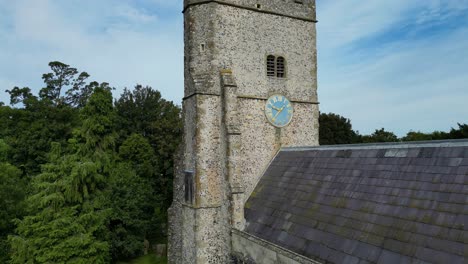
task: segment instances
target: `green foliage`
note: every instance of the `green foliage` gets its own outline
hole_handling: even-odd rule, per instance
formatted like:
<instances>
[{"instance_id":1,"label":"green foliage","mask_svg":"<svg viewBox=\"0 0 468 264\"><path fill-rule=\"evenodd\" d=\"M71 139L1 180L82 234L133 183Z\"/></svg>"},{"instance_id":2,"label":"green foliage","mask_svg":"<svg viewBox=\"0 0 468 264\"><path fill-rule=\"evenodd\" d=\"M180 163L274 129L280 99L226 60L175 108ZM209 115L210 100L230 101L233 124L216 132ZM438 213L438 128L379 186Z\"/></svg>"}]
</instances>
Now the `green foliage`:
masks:
<instances>
[{"instance_id":1,"label":"green foliage","mask_svg":"<svg viewBox=\"0 0 468 264\"><path fill-rule=\"evenodd\" d=\"M160 92L148 87L137 85L133 91L125 89L124 92L116 103L117 112L120 118L118 124L118 129L122 132L121 138L125 139L130 135L135 133L143 136L148 139L157 157L158 170L165 175L170 175L172 172L172 156L180 143L182 130L181 109L169 101L164 100L161 96Z\"/></svg>"},{"instance_id":2,"label":"green foliage","mask_svg":"<svg viewBox=\"0 0 468 264\"><path fill-rule=\"evenodd\" d=\"M77 131L79 143L82 143L80 152L85 155L92 153L97 159L104 156L100 156L107 151L114 151L117 134L115 132L116 115L113 107L111 90L105 82L100 87L96 88L88 103L81 112L81 118L83 121L82 127Z\"/></svg>"},{"instance_id":3,"label":"green foliage","mask_svg":"<svg viewBox=\"0 0 468 264\"><path fill-rule=\"evenodd\" d=\"M19 217L21 214L22 205L21 204L25 194L25 182L21 178L21 171L15 167L8 163L0 163L0 234L5 234L12 226L11 221L17 217Z\"/></svg>"},{"instance_id":4,"label":"green foliage","mask_svg":"<svg viewBox=\"0 0 468 264\"><path fill-rule=\"evenodd\" d=\"M26 175L34 175L40 172L40 165L47 161L47 154L50 150L51 142L57 142L65 147L67 138L71 137L74 126L79 122L78 118L77 111L68 107L56 108L39 103L34 105L31 109L5 109L3 118L7 119L5 124L6 128L3 135L12 148L12 163L16 165L22 169Z\"/></svg>"},{"instance_id":5,"label":"green foliage","mask_svg":"<svg viewBox=\"0 0 468 264\"><path fill-rule=\"evenodd\" d=\"M11 105L15 105L21 103L23 103L26 108L30 107L32 105L37 102L38 98L32 94L31 89L27 87L19 88L20 87L15 87L11 90L6 90L6 92L10 94L10 103Z\"/></svg>"},{"instance_id":6,"label":"green foliage","mask_svg":"<svg viewBox=\"0 0 468 264\"><path fill-rule=\"evenodd\" d=\"M119 155L122 160L130 163L135 170L138 175L149 180L153 180L153 183L155 183L157 179L153 179L154 177L158 177L157 173L156 162L156 157L154 151L149 142L146 138L139 134L132 134L123 142L119 149Z\"/></svg>"},{"instance_id":7,"label":"green foliage","mask_svg":"<svg viewBox=\"0 0 468 264\"><path fill-rule=\"evenodd\" d=\"M10 148L5 142L3 139L0 139L0 162L5 162L7 161L8 153L10 149Z\"/></svg>"},{"instance_id":8,"label":"green foliage","mask_svg":"<svg viewBox=\"0 0 468 264\"><path fill-rule=\"evenodd\" d=\"M86 85L85 81L88 76L85 72L76 77L77 70L59 62L50 62L52 72L42 75L46 86L41 89L38 96L33 95L30 88L26 87L22 88L16 87L7 91L10 95L10 105L22 105L22 108L12 108L4 106L0 108L0 134L12 147L12 163L21 168L24 174L32 176L40 172L40 165L47 162L47 156L52 142L58 142L64 147L74 128L79 125L79 119L77 107L82 107L97 84Z\"/></svg>"},{"instance_id":9,"label":"green foliage","mask_svg":"<svg viewBox=\"0 0 468 264\"><path fill-rule=\"evenodd\" d=\"M11 107L0 104L0 138L5 138L0 143L1 178L5 176L12 181L2 180L0 184L1 195L17 190L18 197L12 195L2 200L0 244L0 262L6 262L6 252L10 250L12 263L101 263L138 256L142 253L144 239L164 240L167 219L166 210L172 200L172 155L180 140L182 128L180 108L162 98L159 92L149 87L137 86L134 92L126 90L114 108L111 90L107 83L85 83L89 75L61 62L50 62L51 72L43 75L45 85L36 97L28 87L9 89ZM26 190L31 190L27 199L27 209L21 210L20 204L26 194ZM6 203L15 205L18 212L4 209ZM4 240L8 234L10 247ZM16 233L12 233L16 222Z\"/></svg>"},{"instance_id":10,"label":"green foliage","mask_svg":"<svg viewBox=\"0 0 468 264\"><path fill-rule=\"evenodd\" d=\"M26 217L24 220L20 221L17 230L18 236L10 236L9 239L12 246L12 263L108 263L109 259L108 255L109 247L106 242L96 238L96 234L101 229L104 224L102 215L104 213L94 210L85 210L81 211L78 206L69 206L58 209L51 207L42 208L42 210L35 215Z\"/></svg>"},{"instance_id":11,"label":"green foliage","mask_svg":"<svg viewBox=\"0 0 468 264\"><path fill-rule=\"evenodd\" d=\"M98 87L82 112L83 124L72 141L74 151L70 154L61 153L60 144L55 143L49 156L50 162L43 166L41 174L34 178L32 183L33 191L28 200L29 209L28 214L23 220L17 220L17 235L9 238L12 248L12 263L107 263L110 259L110 246L107 240L107 225L111 212L108 207L107 198L104 194L113 168L111 153L113 145L112 115L113 117L112 96L107 87Z\"/></svg>"},{"instance_id":12,"label":"green foliage","mask_svg":"<svg viewBox=\"0 0 468 264\"><path fill-rule=\"evenodd\" d=\"M362 136L362 142L364 143L368 143L387 142L395 142L399 141L398 137L392 132L387 131L386 132L384 128L379 129L375 130L375 132L369 136Z\"/></svg>"},{"instance_id":13,"label":"green foliage","mask_svg":"<svg viewBox=\"0 0 468 264\"><path fill-rule=\"evenodd\" d=\"M143 243L150 226L153 205L152 196L152 189L149 180L138 176L134 171L129 164L119 163L114 169L109 180L109 189L108 200L112 209L112 214L110 218L109 230L110 234L111 253L114 260L122 259L126 259L138 256L143 253L144 245Z\"/></svg>"},{"instance_id":14,"label":"green foliage","mask_svg":"<svg viewBox=\"0 0 468 264\"><path fill-rule=\"evenodd\" d=\"M435 131L431 133L416 132L412 131L408 132L406 136L401 139L403 141L413 141L434 140L457 139L459 139L468 138L468 124L462 124L458 123L458 129L452 128L451 128L450 132Z\"/></svg>"},{"instance_id":15,"label":"green foliage","mask_svg":"<svg viewBox=\"0 0 468 264\"><path fill-rule=\"evenodd\" d=\"M417 131L419 132L409 131L406 136L401 139L403 141L422 141L431 140L435 139L432 134L428 134L424 133Z\"/></svg>"},{"instance_id":16,"label":"green foliage","mask_svg":"<svg viewBox=\"0 0 468 264\"><path fill-rule=\"evenodd\" d=\"M337 114L331 113L325 114L321 112L319 119L320 127L319 132L319 139L320 145L348 144L357 143L369 143L388 142L411 141L424 141L433 140L456 139L468 138L468 124L458 124L458 128L452 128L450 132L436 131L429 133L425 133L418 131L417 132L413 131L408 132L406 136L399 138L392 132L387 131L383 128L375 130L371 135L359 135L359 133L352 130L352 126L350 120Z\"/></svg>"},{"instance_id":17,"label":"green foliage","mask_svg":"<svg viewBox=\"0 0 468 264\"><path fill-rule=\"evenodd\" d=\"M125 89L124 92L116 103L116 109L119 117L117 127L120 134L121 143L133 134L138 134L147 139L155 154L154 164L155 170L153 177L154 185L158 194L164 198L161 210L165 212L172 202L173 157L181 140L182 132L182 127L181 112L180 108L169 101L164 100L159 92L149 87L144 87L138 84L133 91Z\"/></svg>"},{"instance_id":18,"label":"green foliage","mask_svg":"<svg viewBox=\"0 0 468 264\"><path fill-rule=\"evenodd\" d=\"M154 241L159 241L164 240L167 218L166 209L164 205L167 198L166 185L166 180L159 171L156 165L156 156L153 149L146 138L138 134L131 134L123 143L119 149L119 156L122 161L128 163L138 176L150 189L146 194L146 198L145 202L140 204L142 210L139 216L141 220L146 221L146 226L140 230L145 230L145 238ZM140 192L144 190L143 187Z\"/></svg>"},{"instance_id":19,"label":"green foliage","mask_svg":"<svg viewBox=\"0 0 468 264\"><path fill-rule=\"evenodd\" d=\"M332 113L321 113L319 117L319 141L320 145L324 145L347 144L356 143L358 139L358 135L352 128L350 120L346 118L336 114Z\"/></svg>"},{"instance_id":20,"label":"green foliage","mask_svg":"<svg viewBox=\"0 0 468 264\"><path fill-rule=\"evenodd\" d=\"M468 138L468 124L462 124L458 123L458 129L452 128L450 132L450 137L454 139L457 139Z\"/></svg>"},{"instance_id":21,"label":"green foliage","mask_svg":"<svg viewBox=\"0 0 468 264\"><path fill-rule=\"evenodd\" d=\"M31 184L33 190L27 201L29 207L27 216L17 222L16 235L9 236L12 252L12 263L105 263L112 260L125 259L141 255L143 248L143 241L154 227L160 233L166 213L161 213L160 206L167 197L154 190L161 188L158 180L159 174L155 163L156 157L153 149L145 137L133 133L120 147L120 156L115 152L117 135L115 131L117 116L112 103L111 89L105 83L95 88L85 107L80 112L81 126L75 130L63 152L60 143L55 143L47 156L49 162L42 166L42 173L35 177Z\"/></svg>"},{"instance_id":22,"label":"green foliage","mask_svg":"<svg viewBox=\"0 0 468 264\"><path fill-rule=\"evenodd\" d=\"M26 182L21 177L21 171L7 162L8 152L9 148L4 141L0 139L0 263L6 263L8 257L9 247L6 239L7 235L11 234L14 228L13 220L22 216L24 207L24 203L23 202L26 191Z\"/></svg>"},{"instance_id":23,"label":"green foliage","mask_svg":"<svg viewBox=\"0 0 468 264\"><path fill-rule=\"evenodd\" d=\"M42 78L46 86L39 91L39 96L42 101L51 103L56 106L63 105L81 107L85 105L87 98L92 94L92 86L86 84L86 79L90 76L86 72L78 73L78 70L58 61L48 63L52 71L51 73L43 74Z\"/></svg>"}]
</instances>

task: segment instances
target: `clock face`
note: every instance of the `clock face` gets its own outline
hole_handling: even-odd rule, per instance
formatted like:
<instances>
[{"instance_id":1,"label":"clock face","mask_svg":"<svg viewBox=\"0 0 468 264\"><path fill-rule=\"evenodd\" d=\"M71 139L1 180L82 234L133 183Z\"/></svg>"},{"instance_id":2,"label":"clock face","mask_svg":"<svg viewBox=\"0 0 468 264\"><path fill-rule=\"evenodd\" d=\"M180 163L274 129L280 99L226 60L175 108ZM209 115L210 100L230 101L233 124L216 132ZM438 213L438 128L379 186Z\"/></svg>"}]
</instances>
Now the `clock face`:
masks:
<instances>
[{"instance_id":1,"label":"clock face","mask_svg":"<svg viewBox=\"0 0 468 264\"><path fill-rule=\"evenodd\" d=\"M293 113L293 107L290 102L287 98L281 95L272 95L267 101L265 107L265 113L268 120L271 124L277 127L284 127L288 125L292 119Z\"/></svg>"}]
</instances>

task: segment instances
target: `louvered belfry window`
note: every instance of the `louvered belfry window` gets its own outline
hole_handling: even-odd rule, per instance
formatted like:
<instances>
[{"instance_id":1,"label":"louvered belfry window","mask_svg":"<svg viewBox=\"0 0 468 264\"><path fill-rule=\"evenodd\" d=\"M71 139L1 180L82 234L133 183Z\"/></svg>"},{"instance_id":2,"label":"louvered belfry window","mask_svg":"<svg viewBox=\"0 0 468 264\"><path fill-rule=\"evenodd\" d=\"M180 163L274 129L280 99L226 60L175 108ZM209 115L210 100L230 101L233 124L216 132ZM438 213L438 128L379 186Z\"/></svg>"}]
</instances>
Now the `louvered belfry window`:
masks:
<instances>
[{"instance_id":1,"label":"louvered belfry window","mask_svg":"<svg viewBox=\"0 0 468 264\"><path fill-rule=\"evenodd\" d=\"M267 58L267 76L272 77L274 77L276 75L275 72L275 56L271 55L270 54Z\"/></svg>"},{"instance_id":2,"label":"louvered belfry window","mask_svg":"<svg viewBox=\"0 0 468 264\"><path fill-rule=\"evenodd\" d=\"M270 77L285 78L285 71L286 65L285 67L286 62L284 58L285 57L276 57L272 55L268 55L267 58L267 76Z\"/></svg>"},{"instance_id":3,"label":"louvered belfry window","mask_svg":"<svg viewBox=\"0 0 468 264\"><path fill-rule=\"evenodd\" d=\"M285 76L285 59L282 57L278 57L276 61L276 65L277 77L280 78L284 78Z\"/></svg>"}]
</instances>

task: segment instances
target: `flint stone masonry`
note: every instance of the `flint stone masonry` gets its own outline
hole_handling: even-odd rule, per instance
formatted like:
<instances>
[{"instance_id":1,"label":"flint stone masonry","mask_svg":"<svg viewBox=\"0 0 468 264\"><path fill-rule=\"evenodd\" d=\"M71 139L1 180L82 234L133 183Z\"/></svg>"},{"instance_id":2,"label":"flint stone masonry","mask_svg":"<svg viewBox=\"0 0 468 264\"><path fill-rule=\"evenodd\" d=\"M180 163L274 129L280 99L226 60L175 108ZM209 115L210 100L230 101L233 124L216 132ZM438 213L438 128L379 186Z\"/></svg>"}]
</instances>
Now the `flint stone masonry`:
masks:
<instances>
[{"instance_id":1,"label":"flint stone masonry","mask_svg":"<svg viewBox=\"0 0 468 264\"><path fill-rule=\"evenodd\" d=\"M468 140L453 141L359 145L327 146L307 148L284 148L275 158L257 185L245 206L246 227L245 232L309 258L328 263L466 263L468 234L465 225L468 220Z\"/></svg>"},{"instance_id":2,"label":"flint stone masonry","mask_svg":"<svg viewBox=\"0 0 468 264\"><path fill-rule=\"evenodd\" d=\"M184 192L184 171L194 172L193 202L187 203L179 193L175 194L170 213L169 263L228 263L232 250L231 228L242 230L244 226L244 204L270 162L281 147L312 145L318 145L318 118L315 13L315 0L304 0L301 4L294 0L221 0L217 1L185 0L184 5L184 74L185 96L183 102L184 136L182 161L174 180L174 192ZM280 129L269 124L264 113L266 99L273 94L282 94L292 102L294 109L293 120L287 127ZM266 77L266 57L270 54L284 57L286 61L286 78Z\"/></svg>"}]
</instances>

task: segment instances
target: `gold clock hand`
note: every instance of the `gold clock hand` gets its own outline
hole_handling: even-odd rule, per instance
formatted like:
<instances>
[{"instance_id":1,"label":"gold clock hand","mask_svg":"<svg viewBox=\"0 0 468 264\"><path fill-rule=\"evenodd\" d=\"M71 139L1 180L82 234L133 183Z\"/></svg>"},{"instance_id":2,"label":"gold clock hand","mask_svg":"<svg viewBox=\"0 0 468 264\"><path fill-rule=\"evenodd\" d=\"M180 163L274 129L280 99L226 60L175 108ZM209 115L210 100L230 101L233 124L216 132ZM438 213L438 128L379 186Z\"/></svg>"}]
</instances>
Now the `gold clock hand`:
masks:
<instances>
[{"instance_id":1,"label":"gold clock hand","mask_svg":"<svg viewBox=\"0 0 468 264\"><path fill-rule=\"evenodd\" d=\"M276 117L282 112L285 107L284 105L280 110L278 110L277 114L274 116L272 120L275 121Z\"/></svg>"},{"instance_id":2,"label":"gold clock hand","mask_svg":"<svg viewBox=\"0 0 468 264\"><path fill-rule=\"evenodd\" d=\"M271 107L276 110L279 111L280 111L280 109L272 105Z\"/></svg>"}]
</instances>

